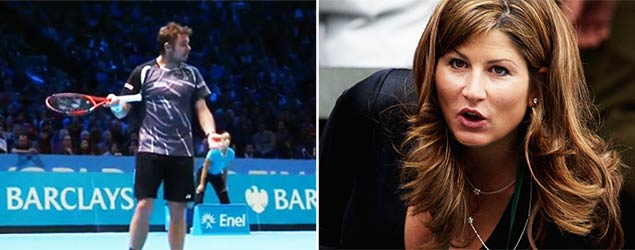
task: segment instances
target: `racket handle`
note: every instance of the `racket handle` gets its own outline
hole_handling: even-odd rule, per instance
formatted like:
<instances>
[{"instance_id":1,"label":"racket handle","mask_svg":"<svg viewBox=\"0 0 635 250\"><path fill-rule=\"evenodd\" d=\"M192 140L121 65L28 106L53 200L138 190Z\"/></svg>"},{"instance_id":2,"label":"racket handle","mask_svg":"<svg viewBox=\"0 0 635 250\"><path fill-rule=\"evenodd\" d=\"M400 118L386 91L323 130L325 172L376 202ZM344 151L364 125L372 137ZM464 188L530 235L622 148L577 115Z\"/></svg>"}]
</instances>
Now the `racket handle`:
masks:
<instances>
[{"instance_id":1,"label":"racket handle","mask_svg":"<svg viewBox=\"0 0 635 250\"><path fill-rule=\"evenodd\" d=\"M142 100L142 97L140 93L139 94L131 95L126 95L116 97L118 98L120 102L138 102Z\"/></svg>"}]
</instances>

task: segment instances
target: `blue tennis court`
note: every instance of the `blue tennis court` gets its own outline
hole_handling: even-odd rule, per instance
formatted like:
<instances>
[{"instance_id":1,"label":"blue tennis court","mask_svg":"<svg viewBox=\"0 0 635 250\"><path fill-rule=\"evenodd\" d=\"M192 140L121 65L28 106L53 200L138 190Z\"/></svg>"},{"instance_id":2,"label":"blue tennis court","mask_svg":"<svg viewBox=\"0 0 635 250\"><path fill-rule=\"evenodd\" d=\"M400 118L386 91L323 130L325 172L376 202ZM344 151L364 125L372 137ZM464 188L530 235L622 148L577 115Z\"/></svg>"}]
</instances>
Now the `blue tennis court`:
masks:
<instances>
[{"instance_id":1,"label":"blue tennis court","mask_svg":"<svg viewBox=\"0 0 635 250\"><path fill-rule=\"evenodd\" d=\"M186 235L185 250L212 249L226 249L230 250L249 249L288 249L293 250L316 249L316 231L273 231L265 232L259 231L246 235ZM37 249L58 250L117 249L128 249L128 234L124 232L118 233L56 233L34 234L0 234L0 245L2 250L33 250ZM169 250L169 246L166 232L150 232L147 239L144 249L151 250Z\"/></svg>"}]
</instances>

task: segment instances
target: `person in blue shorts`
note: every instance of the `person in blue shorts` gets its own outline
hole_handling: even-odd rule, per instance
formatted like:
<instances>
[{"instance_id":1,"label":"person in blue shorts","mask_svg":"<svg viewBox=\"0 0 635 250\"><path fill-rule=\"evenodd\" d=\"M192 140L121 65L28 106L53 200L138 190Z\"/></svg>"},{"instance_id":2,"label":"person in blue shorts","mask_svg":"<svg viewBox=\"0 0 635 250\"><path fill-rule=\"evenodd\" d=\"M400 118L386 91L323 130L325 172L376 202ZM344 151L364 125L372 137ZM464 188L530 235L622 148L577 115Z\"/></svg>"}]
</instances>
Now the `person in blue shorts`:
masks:
<instances>
[{"instance_id":1,"label":"person in blue shorts","mask_svg":"<svg viewBox=\"0 0 635 250\"><path fill-rule=\"evenodd\" d=\"M203 165L197 172L197 181L198 185L196 191L195 203L199 204L203 203L206 185L209 181L213 187L221 204L229 204L230 202L227 189L227 179L228 167L235 158L235 153L233 149L229 147L232 138L228 132L224 132L220 134L221 136L220 148L210 149L208 152Z\"/></svg>"}]
</instances>

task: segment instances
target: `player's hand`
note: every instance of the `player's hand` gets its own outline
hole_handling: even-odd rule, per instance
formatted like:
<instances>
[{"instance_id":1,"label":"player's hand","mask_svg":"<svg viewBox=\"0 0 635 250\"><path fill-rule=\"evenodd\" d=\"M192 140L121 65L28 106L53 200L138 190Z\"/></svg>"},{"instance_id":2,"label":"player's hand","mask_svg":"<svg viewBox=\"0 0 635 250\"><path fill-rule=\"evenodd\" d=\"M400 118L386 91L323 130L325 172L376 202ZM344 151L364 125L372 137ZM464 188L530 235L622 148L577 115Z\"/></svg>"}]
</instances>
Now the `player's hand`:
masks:
<instances>
[{"instance_id":1,"label":"player's hand","mask_svg":"<svg viewBox=\"0 0 635 250\"><path fill-rule=\"evenodd\" d=\"M204 185L200 185L200 183L197 187L197 191L196 189L197 194L199 194L203 192L204 190Z\"/></svg>"},{"instance_id":2,"label":"player's hand","mask_svg":"<svg viewBox=\"0 0 635 250\"><path fill-rule=\"evenodd\" d=\"M221 147L222 145L221 140L222 136L214 132L209 134L208 133L207 141L209 149L217 149Z\"/></svg>"},{"instance_id":3,"label":"player's hand","mask_svg":"<svg viewBox=\"0 0 635 250\"><path fill-rule=\"evenodd\" d=\"M109 107L119 105L120 103L119 99L117 95L110 93L106 98L108 99L106 103L104 105L105 107Z\"/></svg>"},{"instance_id":4,"label":"player's hand","mask_svg":"<svg viewBox=\"0 0 635 250\"><path fill-rule=\"evenodd\" d=\"M109 107L113 113L118 113L122 111L124 102L121 102L118 96L115 95L111 93L107 97L108 100L107 101L104 105L104 106Z\"/></svg>"}]
</instances>

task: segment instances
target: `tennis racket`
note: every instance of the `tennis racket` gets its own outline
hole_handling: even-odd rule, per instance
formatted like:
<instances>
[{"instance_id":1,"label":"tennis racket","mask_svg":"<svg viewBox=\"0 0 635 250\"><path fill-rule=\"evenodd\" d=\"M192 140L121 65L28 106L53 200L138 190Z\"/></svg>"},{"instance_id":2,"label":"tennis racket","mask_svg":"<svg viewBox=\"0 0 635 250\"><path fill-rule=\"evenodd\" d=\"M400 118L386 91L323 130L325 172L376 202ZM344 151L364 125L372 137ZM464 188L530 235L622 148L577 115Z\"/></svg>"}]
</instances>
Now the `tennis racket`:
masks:
<instances>
[{"instance_id":1,"label":"tennis racket","mask_svg":"<svg viewBox=\"0 0 635 250\"><path fill-rule=\"evenodd\" d=\"M45 103L48 109L67 116L84 116L93 112L108 102L110 100L105 97L100 97L77 93L59 93L50 95L46 98ZM125 102L137 102L142 100L141 93L133 95L118 96L120 103Z\"/></svg>"}]
</instances>

